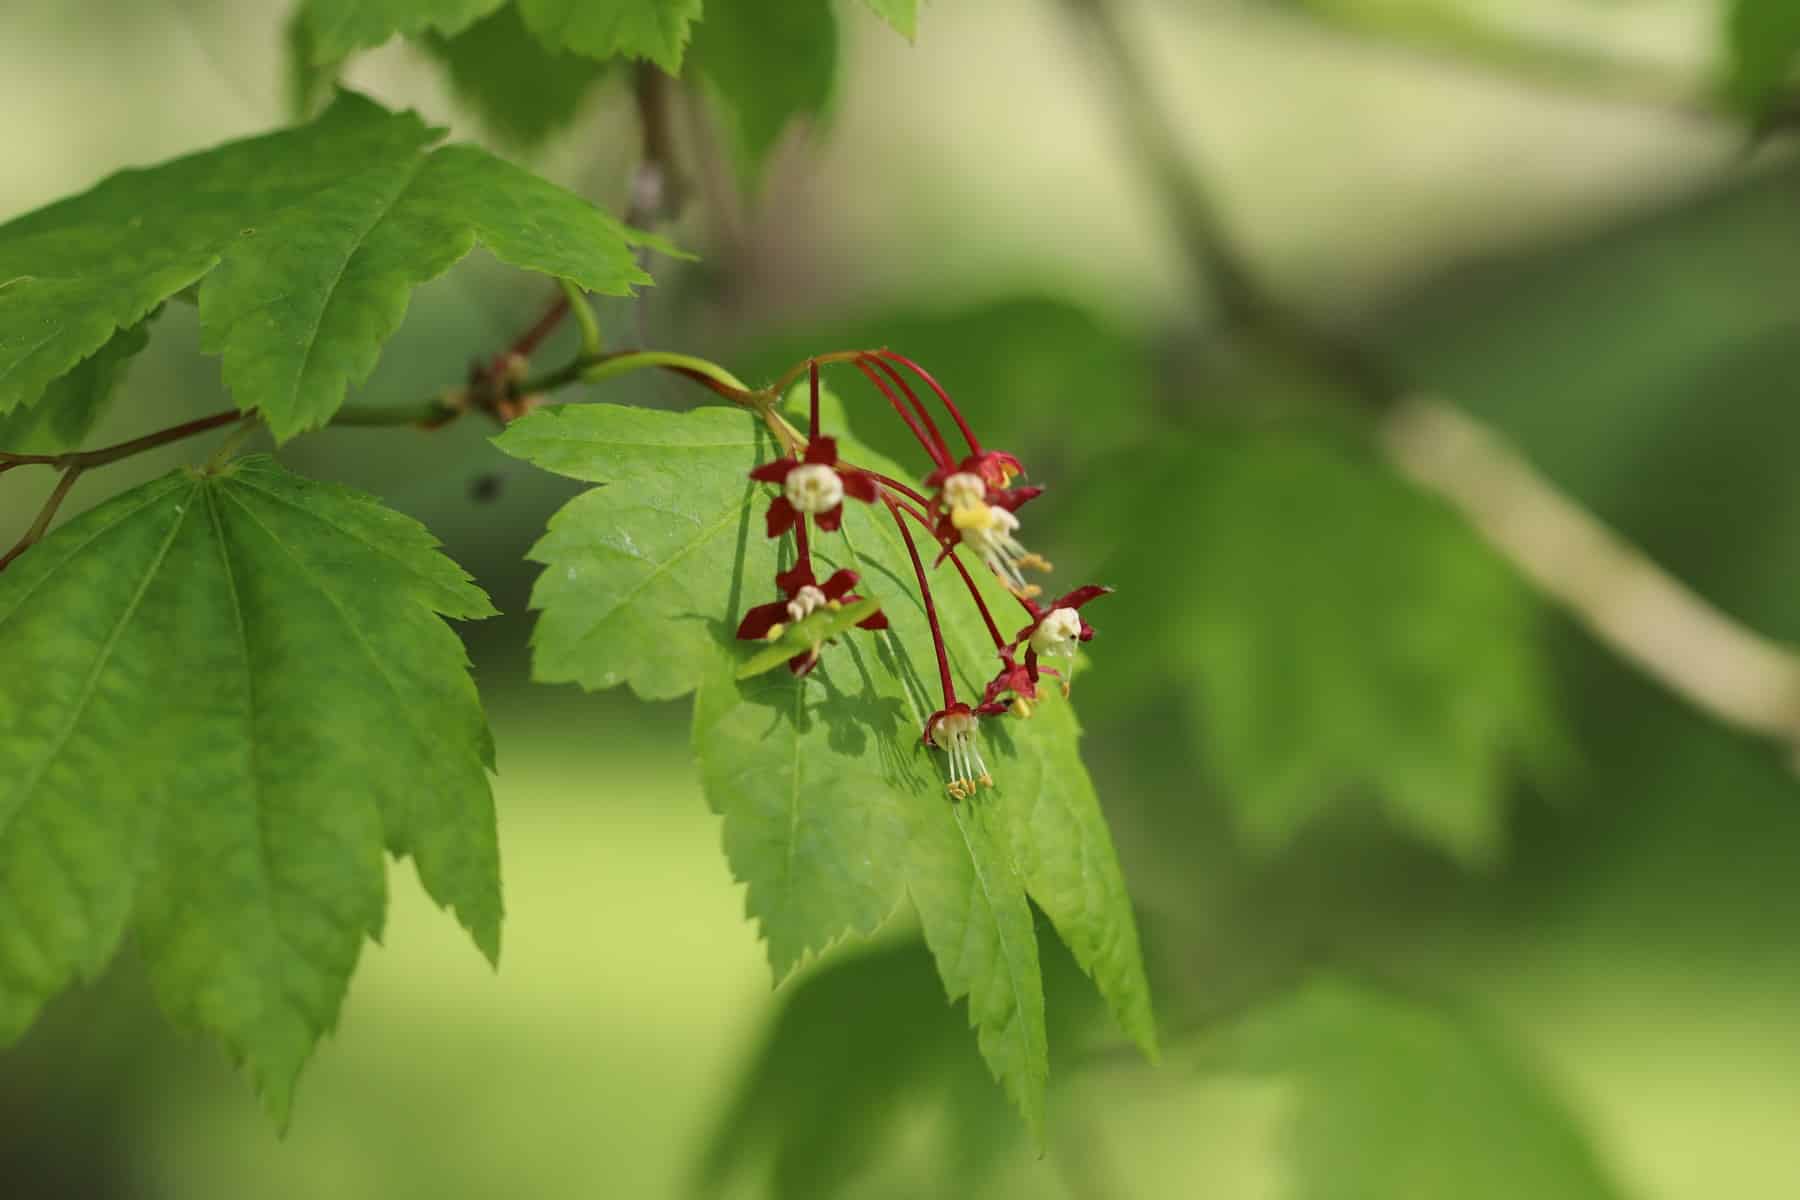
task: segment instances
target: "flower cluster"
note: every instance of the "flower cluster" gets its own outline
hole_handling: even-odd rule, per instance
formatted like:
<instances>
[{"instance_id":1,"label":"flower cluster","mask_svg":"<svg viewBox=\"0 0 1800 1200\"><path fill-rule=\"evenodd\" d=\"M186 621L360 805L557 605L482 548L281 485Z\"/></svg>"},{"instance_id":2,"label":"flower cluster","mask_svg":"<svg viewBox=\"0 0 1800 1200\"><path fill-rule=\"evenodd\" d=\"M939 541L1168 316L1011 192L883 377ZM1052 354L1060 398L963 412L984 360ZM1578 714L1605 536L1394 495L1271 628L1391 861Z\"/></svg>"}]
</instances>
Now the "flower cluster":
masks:
<instances>
[{"instance_id":1,"label":"flower cluster","mask_svg":"<svg viewBox=\"0 0 1800 1200\"><path fill-rule=\"evenodd\" d=\"M765 514L769 538L794 538L794 563L774 579L782 598L749 609L736 633L743 640L775 640L807 625L814 614L856 602L857 572L842 568L819 584L811 562L808 522L827 533L839 530L846 501L883 505L896 524L911 557L938 664L944 705L926 720L921 740L948 756L948 794L960 801L995 783L978 748L982 718L1031 716L1044 675L1056 677L1066 696L1076 648L1095 634L1079 610L1110 589L1092 585L1080 587L1046 604L1026 572L1048 572L1052 565L1021 542L1019 509L1042 493L1042 487L1015 485L1025 469L1013 454L984 450L946 390L918 364L884 349L825 356L807 361L811 391L811 417L806 438L781 425L789 453L750 472L750 478L779 488ZM819 430L819 368L822 361L849 361L872 383L911 432L934 464L921 492L900 481L841 460L835 440ZM934 564L951 561L982 618L1002 666L974 705L958 697L928 575L913 532L914 525L931 539L938 551ZM1011 638L1003 636L982 592L957 550L965 549L1001 582L1029 619ZM938 399L966 443L967 453L956 458L904 369ZM788 667L799 676L817 664L823 644L802 634ZM888 618L878 611L856 623L867 630L888 629ZM1064 659L1060 669L1045 662Z\"/></svg>"}]
</instances>

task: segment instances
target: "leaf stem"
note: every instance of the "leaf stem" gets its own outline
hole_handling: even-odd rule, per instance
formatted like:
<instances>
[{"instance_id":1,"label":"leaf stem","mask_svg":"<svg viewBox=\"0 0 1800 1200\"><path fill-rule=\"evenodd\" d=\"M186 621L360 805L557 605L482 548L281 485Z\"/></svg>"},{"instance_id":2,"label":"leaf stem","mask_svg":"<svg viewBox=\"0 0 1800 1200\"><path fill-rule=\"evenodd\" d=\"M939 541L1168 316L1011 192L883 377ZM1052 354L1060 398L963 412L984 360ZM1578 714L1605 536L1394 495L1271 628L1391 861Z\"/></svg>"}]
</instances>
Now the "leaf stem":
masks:
<instances>
[{"instance_id":1,"label":"leaf stem","mask_svg":"<svg viewBox=\"0 0 1800 1200\"><path fill-rule=\"evenodd\" d=\"M581 332L582 353L587 356L595 356L604 352L604 340L596 318L583 290L567 279L560 279L559 283Z\"/></svg>"},{"instance_id":2,"label":"leaf stem","mask_svg":"<svg viewBox=\"0 0 1800 1200\"><path fill-rule=\"evenodd\" d=\"M697 356L668 351L634 350L596 356L584 356L562 368L536 380L529 380L519 388L525 393L544 391L575 381L595 382L645 368L658 367L699 379L721 394L740 402L746 402L756 393L725 368Z\"/></svg>"}]
</instances>

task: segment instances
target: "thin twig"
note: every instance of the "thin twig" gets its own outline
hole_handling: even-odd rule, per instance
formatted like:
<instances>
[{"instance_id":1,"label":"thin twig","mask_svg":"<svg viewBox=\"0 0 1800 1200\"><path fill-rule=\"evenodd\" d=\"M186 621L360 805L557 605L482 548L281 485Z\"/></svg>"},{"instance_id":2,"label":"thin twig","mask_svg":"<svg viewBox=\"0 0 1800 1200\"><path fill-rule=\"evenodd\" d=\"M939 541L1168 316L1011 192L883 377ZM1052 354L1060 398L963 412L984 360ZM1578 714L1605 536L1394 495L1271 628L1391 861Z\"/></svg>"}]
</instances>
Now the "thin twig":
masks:
<instances>
[{"instance_id":1,"label":"thin twig","mask_svg":"<svg viewBox=\"0 0 1800 1200\"><path fill-rule=\"evenodd\" d=\"M641 154L632 176L624 224L647 230L679 213L688 192L679 173L670 107L673 79L651 64L639 64L633 74L633 89L641 131ZM467 395L477 406L505 421L529 411L531 391L520 379L523 364L585 299L579 288L561 280L541 315L490 362L473 367ZM598 328L589 310L576 313L582 325L584 353L591 355L599 350ZM635 253L640 269L647 264L650 249L641 245Z\"/></svg>"},{"instance_id":2,"label":"thin twig","mask_svg":"<svg viewBox=\"0 0 1800 1200\"><path fill-rule=\"evenodd\" d=\"M27 465L41 465L89 468L105 465L148 450L230 424L234 421L248 419L248 414L234 409L191 421L111 446L88 451L50 455L14 454L0 451L0 470Z\"/></svg>"},{"instance_id":3,"label":"thin twig","mask_svg":"<svg viewBox=\"0 0 1800 1200\"><path fill-rule=\"evenodd\" d=\"M1347 386L1370 418L1372 439L1403 474L1449 501L1535 584L1616 653L1637 664L1690 703L1727 725L1781 742L1800 770L1800 652L1756 634L1714 607L1543 479L1497 434L1448 402L1418 390L1396 367L1360 343L1316 326L1265 292L1234 247L1198 165L1182 154L1108 0L1064 0L1071 12L1082 19L1110 72L1119 98L1121 132L1160 196L1203 286L1209 287L1228 326L1269 336Z\"/></svg>"},{"instance_id":4,"label":"thin twig","mask_svg":"<svg viewBox=\"0 0 1800 1200\"><path fill-rule=\"evenodd\" d=\"M64 470L57 484L27 532L4 556L0 556L0 571L5 570L19 555L43 538L59 508L84 469L79 466L70 466Z\"/></svg>"}]
</instances>

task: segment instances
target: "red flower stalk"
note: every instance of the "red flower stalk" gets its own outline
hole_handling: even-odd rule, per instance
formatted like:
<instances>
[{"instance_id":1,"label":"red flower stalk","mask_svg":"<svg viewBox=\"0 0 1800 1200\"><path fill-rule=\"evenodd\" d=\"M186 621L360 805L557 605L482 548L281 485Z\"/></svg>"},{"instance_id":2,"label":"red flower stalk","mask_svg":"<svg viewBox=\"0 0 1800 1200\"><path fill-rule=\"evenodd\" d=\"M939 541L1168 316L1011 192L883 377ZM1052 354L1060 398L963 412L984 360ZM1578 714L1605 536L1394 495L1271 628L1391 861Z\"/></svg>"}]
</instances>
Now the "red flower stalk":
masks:
<instances>
[{"instance_id":1,"label":"red flower stalk","mask_svg":"<svg viewBox=\"0 0 1800 1200\"><path fill-rule=\"evenodd\" d=\"M847 496L865 502L874 502L880 492L875 480L866 473L838 463L836 440L829 437L812 437L801 459L788 455L755 468L748 473L751 479L780 485L783 493L772 501L766 516L767 535L776 538L795 526L803 513L816 517L821 531L836 531L841 524L843 499Z\"/></svg>"},{"instance_id":2,"label":"red flower stalk","mask_svg":"<svg viewBox=\"0 0 1800 1200\"><path fill-rule=\"evenodd\" d=\"M981 445L961 413L947 392L933 376L917 363L899 354L884 349L873 352L876 357L904 366L918 376L939 399L963 435L972 456L982 456Z\"/></svg>"}]
</instances>

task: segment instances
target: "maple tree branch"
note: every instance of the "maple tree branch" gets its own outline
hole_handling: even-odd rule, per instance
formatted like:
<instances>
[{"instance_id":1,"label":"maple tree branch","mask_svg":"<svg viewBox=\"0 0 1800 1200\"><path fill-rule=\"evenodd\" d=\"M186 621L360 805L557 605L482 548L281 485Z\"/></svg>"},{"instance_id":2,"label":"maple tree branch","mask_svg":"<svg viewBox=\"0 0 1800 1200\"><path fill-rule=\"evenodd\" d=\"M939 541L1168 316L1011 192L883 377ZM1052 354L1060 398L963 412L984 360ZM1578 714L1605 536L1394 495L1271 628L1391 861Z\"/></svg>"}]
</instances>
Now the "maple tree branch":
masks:
<instances>
[{"instance_id":1,"label":"maple tree branch","mask_svg":"<svg viewBox=\"0 0 1800 1200\"><path fill-rule=\"evenodd\" d=\"M1064 0L1069 12L1082 22L1115 87L1122 138L1154 185L1203 290L1211 297L1228 330L1261 333L1347 387L1368 420L1371 440L1403 475L1452 504L1547 597L1558 603L1602 643L1723 724L1781 743L1800 771L1800 652L1749 630L1698 595L1541 476L1497 433L1441 397L1420 389L1394 365L1360 342L1316 325L1266 292L1236 249L1198 164L1182 152L1108 0Z\"/></svg>"},{"instance_id":2,"label":"maple tree branch","mask_svg":"<svg viewBox=\"0 0 1800 1200\"><path fill-rule=\"evenodd\" d=\"M247 418L251 415L235 409L197 419L111 446L93 450L49 455L39 454L17 454L0 451L0 471L23 465L44 465L62 468L77 467L85 469L104 465Z\"/></svg>"}]
</instances>

